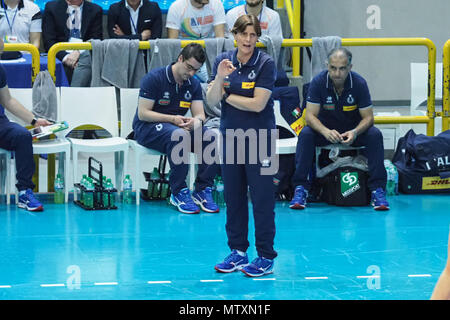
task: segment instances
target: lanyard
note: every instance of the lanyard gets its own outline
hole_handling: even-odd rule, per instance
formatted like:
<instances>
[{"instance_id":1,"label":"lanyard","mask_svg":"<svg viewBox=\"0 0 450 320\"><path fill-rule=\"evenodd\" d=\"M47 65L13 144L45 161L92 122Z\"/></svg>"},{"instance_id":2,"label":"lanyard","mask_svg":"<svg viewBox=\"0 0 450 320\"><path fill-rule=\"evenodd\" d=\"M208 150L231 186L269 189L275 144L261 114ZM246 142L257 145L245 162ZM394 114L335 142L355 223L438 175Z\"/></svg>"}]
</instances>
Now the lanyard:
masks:
<instances>
[{"instance_id":1,"label":"lanyard","mask_svg":"<svg viewBox=\"0 0 450 320\"><path fill-rule=\"evenodd\" d=\"M17 6L15 12L14 10L14 15L11 23L10 21L7 13L6 6L3 0L2 1L2 2L5 12L6 19L11 33L12 35L12 30L15 20L18 9L18 4Z\"/></svg>"},{"instance_id":2,"label":"lanyard","mask_svg":"<svg viewBox=\"0 0 450 320\"><path fill-rule=\"evenodd\" d=\"M131 16L131 11L130 13L130 19L131 25L133 29L135 34L137 34L137 29L135 24Z\"/></svg>"}]
</instances>

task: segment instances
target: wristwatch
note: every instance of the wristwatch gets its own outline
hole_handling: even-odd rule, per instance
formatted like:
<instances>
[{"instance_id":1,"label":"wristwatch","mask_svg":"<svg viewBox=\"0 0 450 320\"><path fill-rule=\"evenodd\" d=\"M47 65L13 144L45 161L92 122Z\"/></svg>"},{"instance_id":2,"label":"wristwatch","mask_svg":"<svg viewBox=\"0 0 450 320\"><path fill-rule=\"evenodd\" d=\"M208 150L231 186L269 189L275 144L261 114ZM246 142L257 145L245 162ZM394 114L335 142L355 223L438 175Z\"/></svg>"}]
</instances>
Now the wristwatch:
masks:
<instances>
[{"instance_id":1,"label":"wristwatch","mask_svg":"<svg viewBox=\"0 0 450 320\"><path fill-rule=\"evenodd\" d=\"M36 117L35 119L34 117L31 122L31 125L34 126L37 121Z\"/></svg>"},{"instance_id":2,"label":"wristwatch","mask_svg":"<svg viewBox=\"0 0 450 320\"><path fill-rule=\"evenodd\" d=\"M225 100L229 97L230 93L225 92L222 97L222 100L225 101L227 101Z\"/></svg>"}]
</instances>

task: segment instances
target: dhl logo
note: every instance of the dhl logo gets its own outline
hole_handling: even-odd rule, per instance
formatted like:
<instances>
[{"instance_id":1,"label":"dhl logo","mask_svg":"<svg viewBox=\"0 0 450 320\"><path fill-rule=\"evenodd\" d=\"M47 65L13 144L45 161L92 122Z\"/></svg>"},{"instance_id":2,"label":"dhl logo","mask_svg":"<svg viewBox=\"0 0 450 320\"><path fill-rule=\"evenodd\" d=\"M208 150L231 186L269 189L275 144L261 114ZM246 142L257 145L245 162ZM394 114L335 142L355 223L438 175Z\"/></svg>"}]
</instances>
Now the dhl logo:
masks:
<instances>
[{"instance_id":1,"label":"dhl logo","mask_svg":"<svg viewBox=\"0 0 450 320\"><path fill-rule=\"evenodd\" d=\"M422 190L429 190L446 189L450 189L450 178L442 179L438 176L435 176L431 177L423 177L422 182Z\"/></svg>"}]
</instances>

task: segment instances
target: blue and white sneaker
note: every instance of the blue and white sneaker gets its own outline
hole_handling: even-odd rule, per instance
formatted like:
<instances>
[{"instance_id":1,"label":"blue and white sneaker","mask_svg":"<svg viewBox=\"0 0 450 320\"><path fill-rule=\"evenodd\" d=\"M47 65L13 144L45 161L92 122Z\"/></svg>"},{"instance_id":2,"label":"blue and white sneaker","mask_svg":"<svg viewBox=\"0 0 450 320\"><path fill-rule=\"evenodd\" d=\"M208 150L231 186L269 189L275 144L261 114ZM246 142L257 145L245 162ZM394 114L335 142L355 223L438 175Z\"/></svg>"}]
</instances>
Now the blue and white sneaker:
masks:
<instances>
[{"instance_id":1,"label":"blue and white sneaker","mask_svg":"<svg viewBox=\"0 0 450 320\"><path fill-rule=\"evenodd\" d=\"M258 277L273 273L274 260L263 258L265 257L259 257L255 259L254 259L250 264L241 269L241 271L250 277Z\"/></svg>"},{"instance_id":2,"label":"blue and white sneaker","mask_svg":"<svg viewBox=\"0 0 450 320\"><path fill-rule=\"evenodd\" d=\"M38 201L34 195L32 190L31 189L27 189L24 194L19 194L18 203L18 207L21 208L25 209L29 211L43 211L43 205Z\"/></svg>"},{"instance_id":3,"label":"blue and white sneaker","mask_svg":"<svg viewBox=\"0 0 450 320\"><path fill-rule=\"evenodd\" d=\"M248 265L248 258L246 252L244 256L240 255L237 251L238 250L232 250L231 254L226 257L222 263L217 264L214 268L219 272L225 273L229 273L233 272L237 270L240 270L247 265Z\"/></svg>"},{"instance_id":4,"label":"blue and white sneaker","mask_svg":"<svg viewBox=\"0 0 450 320\"><path fill-rule=\"evenodd\" d=\"M303 188L305 187L301 186L297 186L293 197L289 205L290 208L295 209L303 209L305 208L307 203L308 191Z\"/></svg>"},{"instance_id":5,"label":"blue and white sneaker","mask_svg":"<svg viewBox=\"0 0 450 320\"><path fill-rule=\"evenodd\" d=\"M170 203L178 208L178 211L189 214L195 214L200 212L200 210L196 204L192 200L190 192L188 188L184 188L176 195L172 194L170 198Z\"/></svg>"},{"instance_id":6,"label":"blue and white sneaker","mask_svg":"<svg viewBox=\"0 0 450 320\"><path fill-rule=\"evenodd\" d=\"M389 210L389 204L386 199L386 193L382 188L378 188L374 191L372 191L371 196L371 203L375 210L380 210L378 211L385 210Z\"/></svg>"},{"instance_id":7,"label":"blue and white sneaker","mask_svg":"<svg viewBox=\"0 0 450 320\"><path fill-rule=\"evenodd\" d=\"M214 202L212 194L212 188L208 187L207 187L203 190L198 192L194 192L192 196L194 203L198 205L202 210L206 212L213 213L219 212L219 206Z\"/></svg>"}]
</instances>

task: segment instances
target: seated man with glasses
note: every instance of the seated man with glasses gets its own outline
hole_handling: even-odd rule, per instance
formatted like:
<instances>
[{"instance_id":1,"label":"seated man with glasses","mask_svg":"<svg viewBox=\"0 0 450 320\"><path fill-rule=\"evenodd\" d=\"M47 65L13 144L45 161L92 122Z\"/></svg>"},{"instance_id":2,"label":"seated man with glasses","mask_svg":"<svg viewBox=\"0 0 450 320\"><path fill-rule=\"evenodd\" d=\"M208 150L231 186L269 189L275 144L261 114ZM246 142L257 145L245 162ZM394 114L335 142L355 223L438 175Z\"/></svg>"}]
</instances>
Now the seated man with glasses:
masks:
<instances>
[{"instance_id":1,"label":"seated man with glasses","mask_svg":"<svg viewBox=\"0 0 450 320\"><path fill-rule=\"evenodd\" d=\"M180 143L188 141L189 152L195 150L194 144L202 143L201 150L205 148L206 144L202 142L207 128L202 126L205 119L201 85L193 76L202 66L207 57L200 44L191 43L182 50L176 62L168 66L151 70L141 81L138 106L133 122L134 135L137 142L144 146L158 151L167 155L171 170L169 181L171 192L170 203L178 208L179 212L191 214L199 213L201 209L206 212L218 212L219 208L213 200L212 191L215 169L210 167L219 165L215 163L208 165L203 160L199 163L194 193L192 195L187 187L186 180L189 167L189 154L180 148ZM186 114L190 109L192 116L187 118ZM194 140L197 136L201 141Z\"/></svg>"}]
</instances>

